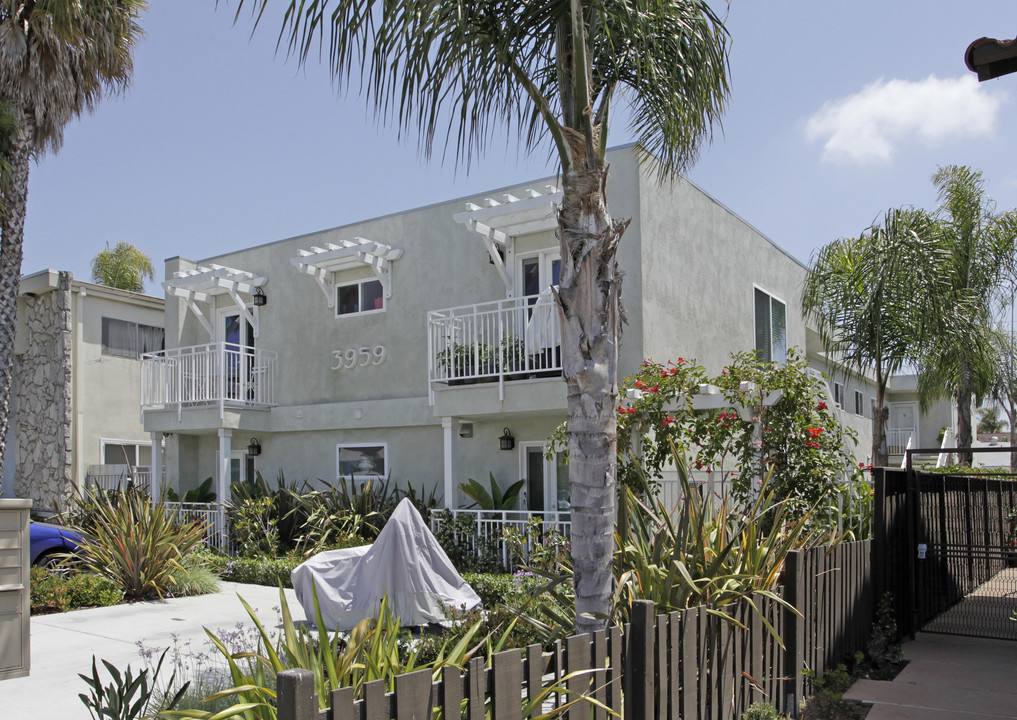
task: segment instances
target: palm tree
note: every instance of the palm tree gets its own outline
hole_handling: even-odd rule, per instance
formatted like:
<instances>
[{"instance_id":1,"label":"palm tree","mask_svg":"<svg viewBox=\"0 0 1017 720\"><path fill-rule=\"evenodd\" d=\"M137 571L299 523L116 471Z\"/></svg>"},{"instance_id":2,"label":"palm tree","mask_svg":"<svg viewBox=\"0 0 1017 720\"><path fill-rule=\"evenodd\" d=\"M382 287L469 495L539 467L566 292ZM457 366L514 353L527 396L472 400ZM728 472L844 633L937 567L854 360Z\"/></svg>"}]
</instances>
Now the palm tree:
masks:
<instances>
[{"instance_id":1,"label":"palm tree","mask_svg":"<svg viewBox=\"0 0 1017 720\"><path fill-rule=\"evenodd\" d=\"M963 166L946 166L938 169L932 179L938 191L941 241L949 254L938 272L949 285L947 311L942 327L924 353L920 366L918 389L923 408L945 395L952 397L957 407L957 448L970 448L972 437L971 408L973 399L980 400L989 390L993 372L992 332L991 325L994 306L1002 300L1002 285L1014 274L1014 254L1017 249L1017 210L996 214L994 203L985 195L985 182L980 171ZM971 464L971 452L959 453L961 464Z\"/></svg>"},{"instance_id":2,"label":"palm tree","mask_svg":"<svg viewBox=\"0 0 1017 720\"><path fill-rule=\"evenodd\" d=\"M113 249L109 249L109 244L94 257L91 264L92 280L99 284L139 293L143 291L145 279L154 279L154 268L150 257L129 242L121 241Z\"/></svg>"},{"instance_id":3,"label":"palm tree","mask_svg":"<svg viewBox=\"0 0 1017 720\"><path fill-rule=\"evenodd\" d=\"M615 250L629 221L612 219L608 209L606 152L615 99L628 101L640 159L653 163L660 179L671 179L694 160L721 113L728 93L727 31L705 0L488 0L343 0L309 3L290 1L280 38L303 63L327 31L331 66L337 83L344 87L357 72L379 118L395 120L402 130L418 131L424 153L429 156L437 139L456 148L456 161L468 164L474 152L482 152L498 125L514 129L530 152L549 136L560 166L563 195L558 217L562 267L557 298L562 320L563 375L568 389L568 444L572 515L572 546L578 630L602 627L609 608L613 582L611 564L616 507L616 421L620 283ZM259 19L268 0L248 0Z\"/></svg>"},{"instance_id":4,"label":"palm tree","mask_svg":"<svg viewBox=\"0 0 1017 720\"><path fill-rule=\"evenodd\" d=\"M879 221L856 238L842 238L822 247L814 257L803 289L802 302L803 315L815 321L830 361L843 364L859 373L873 372L876 384L876 412L873 423L871 459L874 465L884 466L888 464L885 394L889 377L918 355L923 339L934 332L935 319L942 314L941 302L947 288L934 270L944 262L944 253L937 241L933 218L926 212L911 208L889 209Z\"/></svg>"},{"instance_id":5,"label":"palm tree","mask_svg":"<svg viewBox=\"0 0 1017 720\"><path fill-rule=\"evenodd\" d=\"M19 291L30 157L60 146L64 125L84 110L93 108L105 92L122 90L128 83L132 69L131 53L141 33L137 20L146 0L6 0L0 4L0 34L3 38L3 51L0 55L0 102L8 105L17 125L2 153L10 171L0 192L4 204L0 208L0 470L3 464L8 423L17 301Z\"/></svg>"},{"instance_id":6,"label":"palm tree","mask_svg":"<svg viewBox=\"0 0 1017 720\"><path fill-rule=\"evenodd\" d=\"M979 419L976 431L980 434L984 433L989 434L1001 432L1006 428L1007 422L1001 418L1001 410L999 406L993 405L982 409L979 413Z\"/></svg>"}]
</instances>

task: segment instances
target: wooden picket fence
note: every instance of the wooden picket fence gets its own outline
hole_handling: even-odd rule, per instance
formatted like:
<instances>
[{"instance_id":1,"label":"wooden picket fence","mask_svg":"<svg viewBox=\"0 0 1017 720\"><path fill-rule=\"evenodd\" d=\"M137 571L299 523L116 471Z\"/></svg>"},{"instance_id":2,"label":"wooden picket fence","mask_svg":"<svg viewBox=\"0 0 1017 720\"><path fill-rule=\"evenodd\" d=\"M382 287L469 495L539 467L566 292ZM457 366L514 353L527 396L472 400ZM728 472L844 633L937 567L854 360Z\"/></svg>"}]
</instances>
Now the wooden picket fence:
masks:
<instances>
[{"instance_id":1,"label":"wooden picket fence","mask_svg":"<svg viewBox=\"0 0 1017 720\"><path fill-rule=\"evenodd\" d=\"M767 596L754 595L725 610L741 627L703 607L656 615L651 601L636 601L630 624L560 641L547 653L538 645L494 654L487 665L484 658L473 658L464 669L445 667L434 678L430 669L395 677L394 692L387 692L384 681L365 683L362 698L355 699L352 687L332 691L328 709L320 710L310 671L292 670L278 674L278 720L397 720L433 718L476 720L518 720L560 708L565 720L623 718L638 720L734 720L755 701L768 701L784 712L796 713L811 689L804 668L821 675L849 655L866 647L873 611L869 564L870 542L864 541L791 553L786 563L781 596L801 612L795 612ZM597 702L574 701L584 696ZM548 686L557 689L542 697Z\"/></svg>"}]
</instances>

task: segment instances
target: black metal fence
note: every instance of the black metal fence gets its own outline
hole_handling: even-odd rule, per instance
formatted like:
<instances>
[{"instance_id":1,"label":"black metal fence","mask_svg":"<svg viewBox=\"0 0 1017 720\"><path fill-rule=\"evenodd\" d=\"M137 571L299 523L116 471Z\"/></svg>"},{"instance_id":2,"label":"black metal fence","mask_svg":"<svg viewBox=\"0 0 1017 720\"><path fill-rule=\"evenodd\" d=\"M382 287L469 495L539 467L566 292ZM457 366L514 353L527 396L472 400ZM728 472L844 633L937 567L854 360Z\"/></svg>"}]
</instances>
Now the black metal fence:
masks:
<instances>
[{"instance_id":1,"label":"black metal fence","mask_svg":"<svg viewBox=\"0 0 1017 720\"><path fill-rule=\"evenodd\" d=\"M912 469L905 470L877 469L875 478L874 537L873 569L876 592L892 591L896 599L898 627L909 636L920 630L987 637L1017 639L1017 623L1009 619L1017 604L1017 556L1010 544L1014 533L1012 515L1017 507L1017 477L1009 473L988 474L938 473Z\"/></svg>"}]
</instances>

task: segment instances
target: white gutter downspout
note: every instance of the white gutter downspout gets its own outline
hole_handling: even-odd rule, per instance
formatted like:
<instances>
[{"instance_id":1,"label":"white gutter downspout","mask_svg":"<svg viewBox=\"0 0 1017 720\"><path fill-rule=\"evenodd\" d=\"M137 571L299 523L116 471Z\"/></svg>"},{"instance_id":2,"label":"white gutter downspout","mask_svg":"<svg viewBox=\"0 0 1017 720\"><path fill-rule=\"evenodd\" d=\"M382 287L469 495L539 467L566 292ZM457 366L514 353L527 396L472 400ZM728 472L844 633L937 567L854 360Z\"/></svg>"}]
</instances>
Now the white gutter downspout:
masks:
<instances>
[{"instance_id":1,"label":"white gutter downspout","mask_svg":"<svg viewBox=\"0 0 1017 720\"><path fill-rule=\"evenodd\" d=\"M83 445L83 412L79 400L78 361L83 340L83 332L84 304L87 291L84 287L80 287L77 293L78 297L74 309L74 326L72 336L71 359L71 401L73 412L74 431L72 435L72 444L71 453L74 471L73 481L80 491L84 486L83 468L81 464L81 449ZM69 293L74 303L74 292Z\"/></svg>"}]
</instances>

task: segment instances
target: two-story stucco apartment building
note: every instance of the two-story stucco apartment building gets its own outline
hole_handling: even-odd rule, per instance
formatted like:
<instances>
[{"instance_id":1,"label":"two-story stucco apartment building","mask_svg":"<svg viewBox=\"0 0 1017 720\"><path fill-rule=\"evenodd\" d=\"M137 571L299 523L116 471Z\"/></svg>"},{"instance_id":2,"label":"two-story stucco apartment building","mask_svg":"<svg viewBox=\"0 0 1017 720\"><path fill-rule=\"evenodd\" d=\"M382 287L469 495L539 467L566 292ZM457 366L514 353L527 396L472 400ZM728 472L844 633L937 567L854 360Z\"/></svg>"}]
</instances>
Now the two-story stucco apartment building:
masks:
<instances>
[{"instance_id":1,"label":"two-story stucco apartment building","mask_svg":"<svg viewBox=\"0 0 1017 720\"><path fill-rule=\"evenodd\" d=\"M450 507L458 504L459 483L493 474L503 486L523 477L528 481L523 510L553 510L567 502L563 466L544 457L544 444L566 413L565 385L560 378L557 319L548 289L557 279L556 204L560 197L552 177L465 199L429 206L200 260L173 258L166 262L166 350L142 360L142 415L156 454L165 439L165 481L182 490L214 476L221 499L229 482L259 472L270 480L282 471L288 480L334 481L339 476L390 476L394 482L437 488ZM809 339L798 303L805 267L721 204L685 180L661 187L636 161L629 147L610 152L609 204L613 217L633 219L619 247L625 317L619 367L625 374L645 359L694 358L716 373L735 351L757 349L767 359L781 360L790 346L805 348ZM872 388L862 381L843 380L845 418L861 431L860 450L863 459L869 445Z\"/></svg>"},{"instance_id":2,"label":"two-story stucco apartment building","mask_svg":"<svg viewBox=\"0 0 1017 720\"><path fill-rule=\"evenodd\" d=\"M3 495L34 499L37 512L66 508L73 486L82 487L89 473L110 472L123 479L147 471L151 461L151 434L144 432L138 410L142 355L164 348L163 299L75 280L70 273L48 269L24 276L21 281L15 342L11 411L1 489Z\"/></svg>"}]
</instances>

